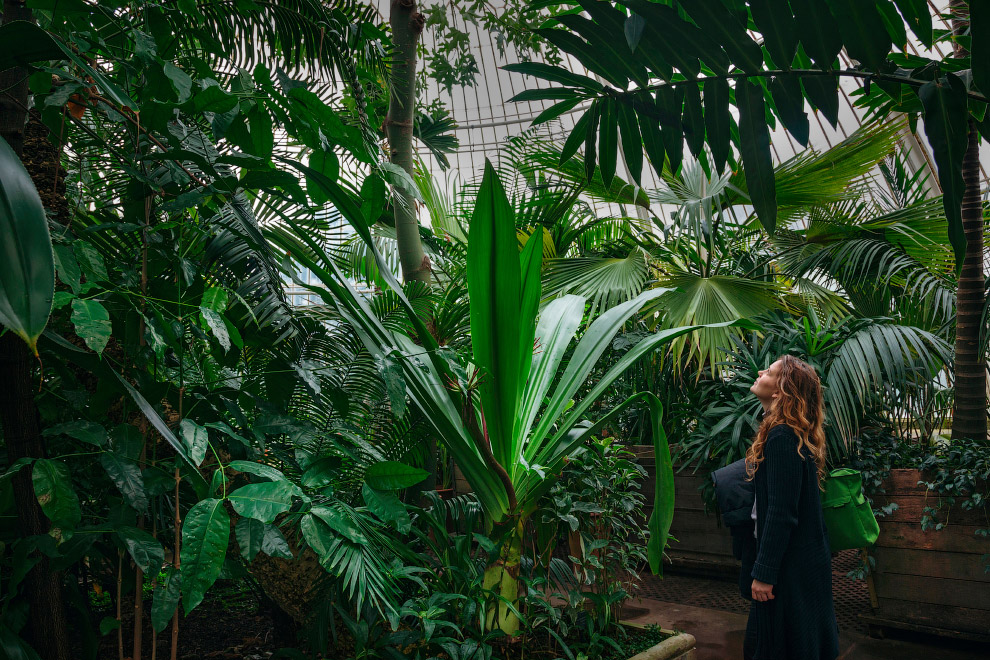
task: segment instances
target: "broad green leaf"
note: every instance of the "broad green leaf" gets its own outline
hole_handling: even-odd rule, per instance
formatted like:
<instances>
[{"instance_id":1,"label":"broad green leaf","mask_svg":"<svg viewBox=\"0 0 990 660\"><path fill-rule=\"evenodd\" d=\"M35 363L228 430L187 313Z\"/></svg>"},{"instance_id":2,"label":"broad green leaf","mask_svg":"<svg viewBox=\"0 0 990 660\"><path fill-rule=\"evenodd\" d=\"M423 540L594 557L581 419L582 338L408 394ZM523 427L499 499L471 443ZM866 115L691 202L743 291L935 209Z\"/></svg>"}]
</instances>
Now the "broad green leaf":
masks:
<instances>
[{"instance_id":1,"label":"broad green leaf","mask_svg":"<svg viewBox=\"0 0 990 660\"><path fill-rule=\"evenodd\" d=\"M740 114L739 124L740 140L740 147L748 189L752 203L761 223L767 231L772 234L775 228L777 211L774 172L770 148L770 136L764 113L764 103L762 87L741 78L736 84L736 101Z\"/></svg>"},{"instance_id":2,"label":"broad green leaf","mask_svg":"<svg viewBox=\"0 0 990 660\"><path fill-rule=\"evenodd\" d=\"M94 300L74 299L71 304L72 308L71 318L76 332L85 342L88 347L101 355L109 340L111 335L111 324L109 314L105 307L99 302Z\"/></svg>"},{"instance_id":3,"label":"broad green leaf","mask_svg":"<svg viewBox=\"0 0 990 660\"><path fill-rule=\"evenodd\" d=\"M316 554L320 558L321 564L327 559L334 541L333 535L326 523L311 513L304 514L300 521L300 530L305 541Z\"/></svg>"},{"instance_id":4,"label":"broad green leaf","mask_svg":"<svg viewBox=\"0 0 990 660\"><path fill-rule=\"evenodd\" d=\"M311 169L320 173L331 180L336 180L339 175L339 161L335 153L331 151L315 150L310 156L308 164ZM310 197L317 206L323 206L330 198L323 192L318 183L307 181L307 191Z\"/></svg>"},{"instance_id":5,"label":"broad green leaf","mask_svg":"<svg viewBox=\"0 0 990 660\"><path fill-rule=\"evenodd\" d=\"M41 61L62 59L62 51L51 35L34 23L22 20L17 20L4 24L0 29L0 70L5 70L16 65L24 65Z\"/></svg>"},{"instance_id":6,"label":"broad green leaf","mask_svg":"<svg viewBox=\"0 0 990 660\"><path fill-rule=\"evenodd\" d=\"M53 302L55 273L52 247L47 218L34 183L17 156L4 139L0 139L0 234L4 237L0 244L0 322L26 342L33 353L37 355L36 342L47 324Z\"/></svg>"},{"instance_id":7,"label":"broad green leaf","mask_svg":"<svg viewBox=\"0 0 990 660\"><path fill-rule=\"evenodd\" d=\"M801 43L805 51L820 69L831 69L834 61L842 48L843 44L835 20L826 3L821 0L790 0L790 5L794 13L795 23Z\"/></svg>"},{"instance_id":8,"label":"broad green leaf","mask_svg":"<svg viewBox=\"0 0 990 660\"><path fill-rule=\"evenodd\" d=\"M706 129L707 141L712 154L714 168L720 175L723 171L730 149L731 136L730 132L729 89L728 81L721 79L715 79L704 82L704 113Z\"/></svg>"},{"instance_id":9,"label":"broad green leaf","mask_svg":"<svg viewBox=\"0 0 990 660\"><path fill-rule=\"evenodd\" d=\"M262 544L266 530L266 524L253 518L243 517L237 521L235 528L235 535L241 554L248 563L251 563L257 554L262 549Z\"/></svg>"},{"instance_id":10,"label":"broad green leaf","mask_svg":"<svg viewBox=\"0 0 990 660\"><path fill-rule=\"evenodd\" d=\"M105 428L97 423L84 420L78 420L70 422L63 423L45 429L42 434L47 437L63 434L89 444L99 447L103 447L107 441L107 432Z\"/></svg>"},{"instance_id":11,"label":"broad green leaf","mask_svg":"<svg viewBox=\"0 0 990 660\"><path fill-rule=\"evenodd\" d=\"M624 26L624 31L627 43L631 51L635 52L639 45L646 25L646 20L637 14L631 14L626 18Z\"/></svg>"},{"instance_id":12,"label":"broad green leaf","mask_svg":"<svg viewBox=\"0 0 990 660\"><path fill-rule=\"evenodd\" d=\"M135 461L113 451L107 451L100 455L100 462L104 469L130 506L139 513L145 513L148 506L148 498L140 468Z\"/></svg>"},{"instance_id":13,"label":"broad green leaf","mask_svg":"<svg viewBox=\"0 0 990 660\"><path fill-rule=\"evenodd\" d=\"M272 557L278 557L291 560L293 557L290 547L282 534L276 526L270 525L265 525L265 529L261 547L261 551Z\"/></svg>"},{"instance_id":14,"label":"broad green leaf","mask_svg":"<svg viewBox=\"0 0 990 660\"><path fill-rule=\"evenodd\" d=\"M86 277L88 282L105 282L109 280L109 277L103 257L96 249L93 245L85 241L78 240L73 243L73 251L76 257L78 263Z\"/></svg>"},{"instance_id":15,"label":"broad green leaf","mask_svg":"<svg viewBox=\"0 0 990 660\"><path fill-rule=\"evenodd\" d=\"M756 31L763 35L763 44L778 69L789 69L797 48L798 36L798 31L787 0L750 0L749 4Z\"/></svg>"},{"instance_id":16,"label":"broad green leaf","mask_svg":"<svg viewBox=\"0 0 990 660\"><path fill-rule=\"evenodd\" d=\"M78 498L72 484L71 476L68 467L62 462L49 459L38 459L33 465L32 478L34 491L42 510L55 526L62 529L65 536L81 521L81 512Z\"/></svg>"},{"instance_id":17,"label":"broad green leaf","mask_svg":"<svg viewBox=\"0 0 990 660\"><path fill-rule=\"evenodd\" d=\"M192 78L184 71L170 62L165 62L163 66L164 73L171 83L176 94L179 103L184 103L191 97L192 83Z\"/></svg>"},{"instance_id":18,"label":"broad green leaf","mask_svg":"<svg viewBox=\"0 0 990 660\"><path fill-rule=\"evenodd\" d=\"M333 483L340 475L340 470L342 463L341 457L333 456L326 456L312 463L304 473L301 479L301 484L307 488L322 488Z\"/></svg>"},{"instance_id":19,"label":"broad green leaf","mask_svg":"<svg viewBox=\"0 0 990 660\"><path fill-rule=\"evenodd\" d=\"M104 616L100 623L99 628L100 634L105 636L111 632L120 628L121 624L120 620L111 616Z\"/></svg>"},{"instance_id":20,"label":"broad green leaf","mask_svg":"<svg viewBox=\"0 0 990 660\"><path fill-rule=\"evenodd\" d=\"M613 99L605 99L601 105L601 114L599 136L599 157L602 180L606 188L610 188L615 178L617 164L618 144L618 115L616 109L617 102Z\"/></svg>"},{"instance_id":21,"label":"broad green leaf","mask_svg":"<svg viewBox=\"0 0 990 660\"><path fill-rule=\"evenodd\" d=\"M205 458L209 445L209 438L207 429L201 426L189 418L181 420L179 427L179 432L191 460L197 467L201 465Z\"/></svg>"},{"instance_id":22,"label":"broad green leaf","mask_svg":"<svg viewBox=\"0 0 990 660\"><path fill-rule=\"evenodd\" d=\"M585 148L584 156L585 160L585 175L587 180L591 181L594 177L597 155L596 146L598 138L599 126L602 117L603 107L606 101L602 99L598 99L593 102L589 112L589 121L586 129L585 140L584 144Z\"/></svg>"},{"instance_id":23,"label":"broad green leaf","mask_svg":"<svg viewBox=\"0 0 990 660\"><path fill-rule=\"evenodd\" d=\"M116 530L119 539L123 542L135 564L146 574L156 574L164 562L164 549L157 539L145 531L135 527L121 527Z\"/></svg>"},{"instance_id":24,"label":"broad green leaf","mask_svg":"<svg viewBox=\"0 0 990 660\"><path fill-rule=\"evenodd\" d=\"M367 540L360 528L351 517L339 510L325 506L314 506L312 509L312 514L324 522L335 532L352 542L362 544L366 544Z\"/></svg>"},{"instance_id":25,"label":"broad green leaf","mask_svg":"<svg viewBox=\"0 0 990 660\"><path fill-rule=\"evenodd\" d=\"M366 483L377 490L390 491L399 490L413 486L423 481L429 475L426 471L394 461L384 461L369 466L364 477Z\"/></svg>"},{"instance_id":26,"label":"broad green leaf","mask_svg":"<svg viewBox=\"0 0 990 660\"><path fill-rule=\"evenodd\" d=\"M69 286L73 293L79 295L81 288L81 277L82 273L71 245L61 244L53 245L53 250L55 265L58 277L60 281ZM60 293L65 292L56 292L56 296Z\"/></svg>"},{"instance_id":27,"label":"broad green leaf","mask_svg":"<svg viewBox=\"0 0 990 660\"><path fill-rule=\"evenodd\" d=\"M216 84L211 84L195 94L191 102L190 110L195 113L204 112L222 113L231 110L238 102L237 97L228 93Z\"/></svg>"},{"instance_id":28,"label":"broad green leaf","mask_svg":"<svg viewBox=\"0 0 990 660\"><path fill-rule=\"evenodd\" d=\"M180 557L183 574L183 600L184 610L186 615L202 601L206 591L213 585L220 573L226 554L229 541L230 523L228 515L221 500L211 498L202 500L191 508L183 521Z\"/></svg>"},{"instance_id":29,"label":"broad green leaf","mask_svg":"<svg viewBox=\"0 0 990 660\"><path fill-rule=\"evenodd\" d=\"M179 603L181 596L182 575L180 570L170 566L166 571L165 580L158 584L154 592L151 613L151 621L153 628L156 632L161 633L169 623Z\"/></svg>"},{"instance_id":30,"label":"broad green leaf","mask_svg":"<svg viewBox=\"0 0 990 660\"><path fill-rule=\"evenodd\" d=\"M685 86L684 108L682 121L684 129L685 139L692 154L697 158L702 152L705 142L705 126L702 105L700 84L691 84Z\"/></svg>"},{"instance_id":31,"label":"broad green leaf","mask_svg":"<svg viewBox=\"0 0 990 660\"><path fill-rule=\"evenodd\" d=\"M926 83L920 88L918 93L925 110L925 130L937 167L939 182L943 191L943 204L948 224L949 239L954 249L957 270L961 268L965 257L967 243L962 224L961 207L966 185L963 178L962 165L968 142L968 122L967 95L965 85L958 76L949 73L937 80Z\"/></svg>"},{"instance_id":32,"label":"broad green leaf","mask_svg":"<svg viewBox=\"0 0 990 660\"><path fill-rule=\"evenodd\" d=\"M375 356L375 366L386 387L392 413L400 419L404 416L406 408L406 385L401 365L387 356Z\"/></svg>"},{"instance_id":33,"label":"broad green leaf","mask_svg":"<svg viewBox=\"0 0 990 660\"><path fill-rule=\"evenodd\" d=\"M401 533L407 533L411 528L411 520L405 506L394 492L380 491L371 488L367 483L362 486L362 496L369 510L384 522L395 524L397 530Z\"/></svg>"},{"instance_id":34,"label":"broad green leaf","mask_svg":"<svg viewBox=\"0 0 990 660\"><path fill-rule=\"evenodd\" d=\"M274 149L274 141L273 120L267 109L260 104L256 104L247 114L247 122L249 127L250 143L251 147L250 154L264 160L270 159Z\"/></svg>"},{"instance_id":35,"label":"broad green leaf","mask_svg":"<svg viewBox=\"0 0 990 660\"><path fill-rule=\"evenodd\" d=\"M230 463L229 467L235 470L252 474L275 481L285 481L286 477L281 471L273 467L249 461L235 460Z\"/></svg>"},{"instance_id":36,"label":"broad green leaf","mask_svg":"<svg viewBox=\"0 0 990 660\"><path fill-rule=\"evenodd\" d=\"M239 515L256 519L266 523L271 523L279 514L287 511L291 508L294 491L293 485L283 481L273 481L246 485L234 491L228 496L235 510Z\"/></svg>"},{"instance_id":37,"label":"broad green leaf","mask_svg":"<svg viewBox=\"0 0 990 660\"><path fill-rule=\"evenodd\" d=\"M231 346L231 338L228 331L228 327L223 316L217 312L211 309L201 307L200 312L203 323L203 325L211 331L225 352L230 350Z\"/></svg>"},{"instance_id":38,"label":"broad green leaf","mask_svg":"<svg viewBox=\"0 0 990 660\"><path fill-rule=\"evenodd\" d=\"M562 149L559 164L562 165L568 161L576 152L585 138L587 126L590 121L591 110L589 109L579 118L567 139L566 139Z\"/></svg>"}]
</instances>

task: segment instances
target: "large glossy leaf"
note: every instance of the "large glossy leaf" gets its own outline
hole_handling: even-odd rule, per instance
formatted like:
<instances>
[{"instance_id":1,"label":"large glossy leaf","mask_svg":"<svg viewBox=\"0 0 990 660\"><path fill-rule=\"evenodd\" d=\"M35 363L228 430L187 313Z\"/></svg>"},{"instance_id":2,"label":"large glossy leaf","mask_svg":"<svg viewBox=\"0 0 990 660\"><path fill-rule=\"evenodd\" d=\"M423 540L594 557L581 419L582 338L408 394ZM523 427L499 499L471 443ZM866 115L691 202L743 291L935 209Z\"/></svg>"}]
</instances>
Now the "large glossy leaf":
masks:
<instances>
[{"instance_id":1,"label":"large glossy leaf","mask_svg":"<svg viewBox=\"0 0 990 660\"><path fill-rule=\"evenodd\" d=\"M383 461L372 465L366 470L364 478L366 483L377 490L388 491L400 490L420 483L429 475L421 469L410 466L394 461Z\"/></svg>"},{"instance_id":2,"label":"large glossy leaf","mask_svg":"<svg viewBox=\"0 0 990 660\"><path fill-rule=\"evenodd\" d=\"M394 492L376 490L364 483L362 490L362 497L369 510L384 522L395 524L397 530L401 533L408 533L411 527L411 520L405 506Z\"/></svg>"},{"instance_id":3,"label":"large glossy leaf","mask_svg":"<svg viewBox=\"0 0 990 660\"><path fill-rule=\"evenodd\" d=\"M201 465L205 458L209 445L209 440L207 428L201 426L189 418L181 420L179 427L180 436L187 449L189 456L193 463L197 466Z\"/></svg>"},{"instance_id":4,"label":"large glossy leaf","mask_svg":"<svg viewBox=\"0 0 990 660\"><path fill-rule=\"evenodd\" d=\"M100 463L129 505L139 513L147 512L148 498L140 468L134 460L115 451L108 451L100 455Z\"/></svg>"},{"instance_id":5,"label":"large glossy leaf","mask_svg":"<svg viewBox=\"0 0 990 660\"><path fill-rule=\"evenodd\" d=\"M250 564L261 549L266 531L266 524L257 519L244 517L239 519L235 526L235 536L241 554L248 563Z\"/></svg>"},{"instance_id":6,"label":"large glossy leaf","mask_svg":"<svg viewBox=\"0 0 990 660\"><path fill-rule=\"evenodd\" d=\"M291 507L294 493L293 485L283 481L273 481L246 485L230 493L229 498L236 512L243 516L256 519L266 523L272 523L278 514L288 511Z\"/></svg>"},{"instance_id":7,"label":"large glossy leaf","mask_svg":"<svg viewBox=\"0 0 990 660\"><path fill-rule=\"evenodd\" d=\"M773 233L776 226L776 194L769 131L765 118L763 92L761 87L746 80L738 80L736 87L736 100L740 115L739 124L740 146L748 190L752 203L761 223L768 232Z\"/></svg>"},{"instance_id":8,"label":"large glossy leaf","mask_svg":"<svg viewBox=\"0 0 990 660\"><path fill-rule=\"evenodd\" d=\"M937 80L926 83L920 88L918 93L925 110L925 132L932 149L938 172L939 182L943 191L943 202L949 230L949 238L955 252L957 269L961 268L966 253L966 238L963 231L961 209L965 188L962 171L962 164L968 141L968 111L965 85L958 76L950 73Z\"/></svg>"},{"instance_id":9,"label":"large glossy leaf","mask_svg":"<svg viewBox=\"0 0 990 660\"><path fill-rule=\"evenodd\" d=\"M200 501L190 509L183 521L182 532L182 543L180 555L183 578L183 605L186 615L201 602L206 592L213 584L219 575L225 558L229 541L230 521L222 500L210 498Z\"/></svg>"},{"instance_id":10,"label":"large glossy leaf","mask_svg":"<svg viewBox=\"0 0 990 660\"><path fill-rule=\"evenodd\" d=\"M81 521L81 512L78 498L72 484L69 468L62 462L49 459L38 459L33 465L32 480L35 493L42 510L54 525L62 529L63 533L70 532Z\"/></svg>"},{"instance_id":11,"label":"large glossy leaf","mask_svg":"<svg viewBox=\"0 0 990 660\"><path fill-rule=\"evenodd\" d=\"M180 570L171 566L167 569L165 578L155 589L151 611L151 622L154 630L159 633L168 625L179 603L181 597L182 575Z\"/></svg>"},{"instance_id":12,"label":"large glossy leaf","mask_svg":"<svg viewBox=\"0 0 990 660\"><path fill-rule=\"evenodd\" d=\"M350 515L339 509L319 505L312 508L312 514L321 520L336 533L354 543L361 544L367 544L368 540L357 523Z\"/></svg>"},{"instance_id":13,"label":"large glossy leaf","mask_svg":"<svg viewBox=\"0 0 990 660\"><path fill-rule=\"evenodd\" d=\"M36 344L47 323L52 307L54 292L54 258L47 220L39 195L30 176L6 141L0 138L0 235L3 239L0 243L0 322L25 341L33 352L37 354Z\"/></svg>"},{"instance_id":14,"label":"large glossy leaf","mask_svg":"<svg viewBox=\"0 0 990 660\"><path fill-rule=\"evenodd\" d=\"M27 21L17 20L4 24L0 29L0 71L16 65L23 65L45 60L62 59L62 51L50 34L34 23Z\"/></svg>"},{"instance_id":15,"label":"large glossy leaf","mask_svg":"<svg viewBox=\"0 0 990 660\"><path fill-rule=\"evenodd\" d=\"M98 353L102 353L111 336L111 325L109 313L103 305L97 301L77 298L71 301L72 311L71 319L75 328L76 334L83 338L88 347Z\"/></svg>"},{"instance_id":16,"label":"large glossy leaf","mask_svg":"<svg viewBox=\"0 0 990 660\"><path fill-rule=\"evenodd\" d=\"M117 535L126 548L134 562L144 573L153 575L157 573L164 562L164 549L155 537L145 531L138 528L125 526L117 529Z\"/></svg>"}]
</instances>

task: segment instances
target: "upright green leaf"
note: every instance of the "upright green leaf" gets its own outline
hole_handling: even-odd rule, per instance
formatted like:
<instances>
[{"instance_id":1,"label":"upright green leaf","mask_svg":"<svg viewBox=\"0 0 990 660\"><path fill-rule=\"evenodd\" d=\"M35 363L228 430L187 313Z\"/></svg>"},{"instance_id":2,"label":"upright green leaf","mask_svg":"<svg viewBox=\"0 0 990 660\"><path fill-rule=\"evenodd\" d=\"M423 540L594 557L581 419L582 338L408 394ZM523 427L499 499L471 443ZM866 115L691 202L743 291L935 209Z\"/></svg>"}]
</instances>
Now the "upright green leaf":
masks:
<instances>
[{"instance_id":1,"label":"upright green leaf","mask_svg":"<svg viewBox=\"0 0 990 660\"><path fill-rule=\"evenodd\" d=\"M428 475L424 470L393 461L383 461L372 465L366 470L364 478L366 483L376 490L387 491L399 490L410 487L423 481Z\"/></svg>"},{"instance_id":2,"label":"upright green leaf","mask_svg":"<svg viewBox=\"0 0 990 660\"><path fill-rule=\"evenodd\" d=\"M728 81L724 79L714 79L704 82L704 112L707 140L712 153L714 169L721 174L724 169L730 149L731 136L730 132L729 89Z\"/></svg>"},{"instance_id":3,"label":"upright green leaf","mask_svg":"<svg viewBox=\"0 0 990 660\"><path fill-rule=\"evenodd\" d=\"M235 510L239 515L259 520L265 523L272 523L278 514L288 511L291 507L294 489L292 484L282 481L273 481L246 485L230 493L229 498Z\"/></svg>"},{"instance_id":4,"label":"upright green leaf","mask_svg":"<svg viewBox=\"0 0 990 660\"><path fill-rule=\"evenodd\" d=\"M925 132L932 149L937 168L939 181L943 191L943 204L948 224L949 239L954 249L957 269L961 268L966 253L966 239L962 225L961 208L965 187L962 171L962 164L968 143L968 121L967 94L965 85L958 76L949 73L937 80L926 83L920 88L918 93L925 110Z\"/></svg>"},{"instance_id":5,"label":"upright green leaf","mask_svg":"<svg viewBox=\"0 0 990 660\"><path fill-rule=\"evenodd\" d=\"M77 299L72 300L72 311L71 318L76 332L85 342L88 347L98 353L102 353L108 342L111 335L111 324L109 314L105 307L96 300Z\"/></svg>"},{"instance_id":6,"label":"upright green leaf","mask_svg":"<svg viewBox=\"0 0 990 660\"><path fill-rule=\"evenodd\" d=\"M0 243L0 322L27 343L33 353L37 355L36 342L47 324L53 302L55 273L52 246L47 219L40 198L32 180L18 157L5 140L0 139L0 235L3 239Z\"/></svg>"},{"instance_id":7,"label":"upright green leaf","mask_svg":"<svg viewBox=\"0 0 990 660\"><path fill-rule=\"evenodd\" d=\"M221 500L211 498L202 500L191 508L183 521L180 557L183 574L183 600L184 610L186 615L201 602L207 590L213 585L220 573L226 554L229 541L230 523L229 517Z\"/></svg>"},{"instance_id":8,"label":"upright green leaf","mask_svg":"<svg viewBox=\"0 0 990 660\"><path fill-rule=\"evenodd\" d=\"M740 146L747 186L754 209L767 232L774 233L777 211L774 173L770 145L769 129L766 122L763 92L760 86L745 80L738 80L735 89L736 101L740 114L739 124Z\"/></svg>"},{"instance_id":9,"label":"upright green leaf","mask_svg":"<svg viewBox=\"0 0 990 660\"><path fill-rule=\"evenodd\" d=\"M72 484L69 468L62 462L49 459L37 459L33 465L32 478L34 491L42 510L55 526L65 531L70 531L81 521L81 512L78 498Z\"/></svg>"},{"instance_id":10,"label":"upright green leaf","mask_svg":"<svg viewBox=\"0 0 990 660\"><path fill-rule=\"evenodd\" d=\"M969 4L970 34L971 39L970 58L974 83L984 96L990 98L990 3L985 1L971 0Z\"/></svg>"},{"instance_id":11,"label":"upright green leaf","mask_svg":"<svg viewBox=\"0 0 990 660\"><path fill-rule=\"evenodd\" d=\"M100 462L110 478L124 497L125 501L136 511L140 513L146 512L148 505L148 498L140 468L135 461L114 451L108 451L100 454Z\"/></svg>"},{"instance_id":12,"label":"upright green leaf","mask_svg":"<svg viewBox=\"0 0 990 660\"><path fill-rule=\"evenodd\" d=\"M138 567L147 574L156 574L164 562L164 549L157 539L147 532L138 528L125 526L117 529L117 535Z\"/></svg>"}]
</instances>

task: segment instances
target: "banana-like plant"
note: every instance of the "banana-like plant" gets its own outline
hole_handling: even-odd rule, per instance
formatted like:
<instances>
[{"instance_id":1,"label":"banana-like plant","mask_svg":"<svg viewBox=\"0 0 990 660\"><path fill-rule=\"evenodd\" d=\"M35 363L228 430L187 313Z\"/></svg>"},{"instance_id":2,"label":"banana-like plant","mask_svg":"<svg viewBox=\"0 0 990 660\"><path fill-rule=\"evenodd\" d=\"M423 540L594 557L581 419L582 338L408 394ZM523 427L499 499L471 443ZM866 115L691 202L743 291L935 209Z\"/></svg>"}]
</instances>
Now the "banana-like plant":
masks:
<instances>
[{"instance_id":1,"label":"banana-like plant","mask_svg":"<svg viewBox=\"0 0 990 660\"><path fill-rule=\"evenodd\" d=\"M646 337L622 357L579 402L573 400L617 332L649 301L666 292L656 288L601 314L584 332L558 378L566 350L580 329L586 302L582 296L566 295L551 302L540 312L541 241L530 241L520 254L511 205L491 164L487 165L469 230L468 285L470 295L473 362L464 367L436 343L387 268L380 269L407 312L415 337L389 330L375 315L367 301L352 290L332 259L313 238L299 232L308 252L287 241L281 246L320 279L322 286L304 285L331 305L356 329L371 354L401 364L410 400L429 419L472 486L489 521L509 531L500 559L487 569L485 583L501 596L497 625L511 635L517 628L518 575L523 531L539 500L562 469L566 457L636 401L650 408L658 470L654 512L649 523L648 555L652 571L658 574L673 512L673 486L670 453L661 423L662 405L651 392L637 392L592 423L584 420L590 407L628 367L657 347L701 326L670 328ZM372 238L354 203L337 184L323 177L313 177L372 247Z\"/></svg>"}]
</instances>

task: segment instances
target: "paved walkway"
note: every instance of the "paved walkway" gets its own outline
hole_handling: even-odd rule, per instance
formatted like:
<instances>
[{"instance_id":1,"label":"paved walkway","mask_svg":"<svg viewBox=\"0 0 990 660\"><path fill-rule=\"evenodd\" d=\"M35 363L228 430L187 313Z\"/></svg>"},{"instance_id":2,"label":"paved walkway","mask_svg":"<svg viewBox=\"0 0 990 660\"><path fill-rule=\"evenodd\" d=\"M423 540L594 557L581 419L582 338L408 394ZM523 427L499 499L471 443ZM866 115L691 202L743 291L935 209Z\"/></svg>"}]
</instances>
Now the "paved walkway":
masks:
<instances>
[{"instance_id":1,"label":"paved walkway","mask_svg":"<svg viewBox=\"0 0 990 660\"><path fill-rule=\"evenodd\" d=\"M691 633L697 640L697 660L741 660L747 615L735 612L661 601L648 598L635 598L626 605L624 621L640 625L657 624L665 628ZM874 639L865 634L865 629L844 630L840 629L840 660L987 660L987 646L980 644L905 633L890 633L886 639Z\"/></svg>"}]
</instances>

